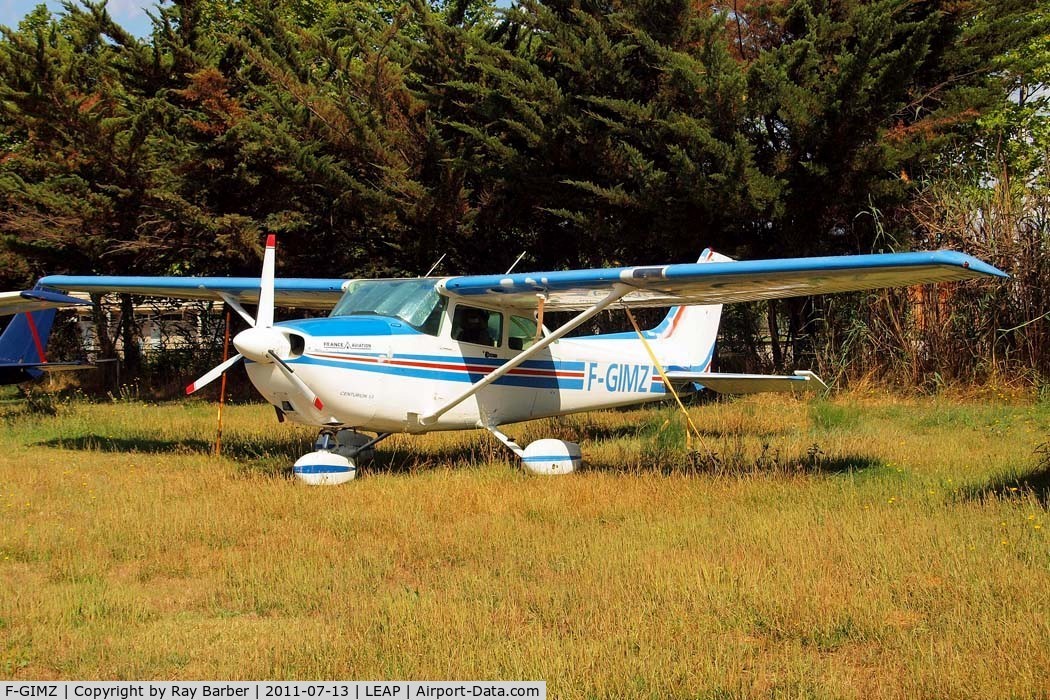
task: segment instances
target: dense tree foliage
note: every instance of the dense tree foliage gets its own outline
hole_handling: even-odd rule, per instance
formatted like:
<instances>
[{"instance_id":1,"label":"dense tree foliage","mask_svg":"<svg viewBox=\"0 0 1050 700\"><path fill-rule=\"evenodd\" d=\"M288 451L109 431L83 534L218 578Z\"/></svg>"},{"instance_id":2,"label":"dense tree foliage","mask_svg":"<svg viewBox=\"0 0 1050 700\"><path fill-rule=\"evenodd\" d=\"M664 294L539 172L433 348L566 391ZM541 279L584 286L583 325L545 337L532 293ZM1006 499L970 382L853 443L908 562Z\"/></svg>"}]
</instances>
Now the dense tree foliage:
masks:
<instances>
[{"instance_id":1,"label":"dense tree foliage","mask_svg":"<svg viewBox=\"0 0 1050 700\"><path fill-rule=\"evenodd\" d=\"M0 260L4 287L24 285L43 272L174 274L241 274L255 270L262 231L282 233L281 275L418 275L445 252L448 271L501 271L523 250L532 268L689 260L706 244L740 257L857 253L935 243L969 244L963 235L932 240L930 202L950 182L967 181L971 193L992 191L1003 182L1021 207L1046 190L1047 11L1037 0L528 0L501 11L488 1L181 0L155 8L153 34L140 40L114 23L102 3L80 0L53 17L42 5L0 39ZM771 335L775 364L813 352L859 317L817 300L735 311L730 330L754 355L757 336ZM1046 313L1045 301L1027 298L1027 314ZM1031 245L1046 253L1045 220Z\"/></svg>"}]
</instances>

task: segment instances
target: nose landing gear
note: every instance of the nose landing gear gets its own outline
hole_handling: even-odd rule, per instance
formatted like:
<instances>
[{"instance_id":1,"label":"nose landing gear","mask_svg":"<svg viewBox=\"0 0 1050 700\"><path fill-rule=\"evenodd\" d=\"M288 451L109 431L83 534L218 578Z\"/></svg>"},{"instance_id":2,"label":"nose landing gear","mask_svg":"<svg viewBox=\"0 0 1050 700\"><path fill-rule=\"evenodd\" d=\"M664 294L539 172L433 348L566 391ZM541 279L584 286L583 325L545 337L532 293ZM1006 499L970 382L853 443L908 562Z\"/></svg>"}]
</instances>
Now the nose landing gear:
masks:
<instances>
[{"instance_id":1,"label":"nose landing gear","mask_svg":"<svg viewBox=\"0 0 1050 700\"><path fill-rule=\"evenodd\" d=\"M303 456L296 461L293 467L294 472L298 478L310 485L338 485L354 479L357 474L357 465L372 459L374 455L373 446L388 437L392 433L382 433L373 438L350 429L323 428L319 433L314 445L315 451Z\"/></svg>"}]
</instances>

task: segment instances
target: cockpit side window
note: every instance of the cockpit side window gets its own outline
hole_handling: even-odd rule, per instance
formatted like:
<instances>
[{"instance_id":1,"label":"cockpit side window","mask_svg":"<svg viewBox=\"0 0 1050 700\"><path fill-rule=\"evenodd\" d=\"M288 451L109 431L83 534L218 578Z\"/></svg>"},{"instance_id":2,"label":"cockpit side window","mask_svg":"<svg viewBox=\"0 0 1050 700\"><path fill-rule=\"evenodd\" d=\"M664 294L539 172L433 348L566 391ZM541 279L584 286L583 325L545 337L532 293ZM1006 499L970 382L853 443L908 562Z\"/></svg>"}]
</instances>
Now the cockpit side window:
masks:
<instances>
[{"instance_id":1,"label":"cockpit side window","mask_svg":"<svg viewBox=\"0 0 1050 700\"><path fill-rule=\"evenodd\" d=\"M502 336L503 315L497 312L463 305L457 305L453 317L451 336L453 340L491 347L500 347Z\"/></svg>"},{"instance_id":2,"label":"cockpit side window","mask_svg":"<svg viewBox=\"0 0 1050 700\"><path fill-rule=\"evenodd\" d=\"M429 314L423 322L418 328L421 332L434 336L439 335L441 323L448 301L447 297L439 296L439 301L433 307Z\"/></svg>"}]
</instances>

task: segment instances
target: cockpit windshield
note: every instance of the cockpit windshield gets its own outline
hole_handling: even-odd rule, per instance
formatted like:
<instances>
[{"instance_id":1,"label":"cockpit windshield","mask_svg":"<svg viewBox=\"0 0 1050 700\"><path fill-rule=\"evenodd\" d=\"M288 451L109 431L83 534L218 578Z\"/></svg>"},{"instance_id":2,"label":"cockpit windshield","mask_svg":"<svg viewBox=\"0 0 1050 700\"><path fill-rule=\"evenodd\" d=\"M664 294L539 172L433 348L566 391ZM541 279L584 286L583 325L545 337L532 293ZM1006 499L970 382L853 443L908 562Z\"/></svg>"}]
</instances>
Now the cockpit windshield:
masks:
<instances>
[{"instance_id":1,"label":"cockpit windshield","mask_svg":"<svg viewBox=\"0 0 1050 700\"><path fill-rule=\"evenodd\" d=\"M375 315L399 319L419 331L433 335L437 334L446 299L437 293L435 286L437 280L432 278L415 279L354 280L349 283L341 299L331 311L330 316Z\"/></svg>"}]
</instances>

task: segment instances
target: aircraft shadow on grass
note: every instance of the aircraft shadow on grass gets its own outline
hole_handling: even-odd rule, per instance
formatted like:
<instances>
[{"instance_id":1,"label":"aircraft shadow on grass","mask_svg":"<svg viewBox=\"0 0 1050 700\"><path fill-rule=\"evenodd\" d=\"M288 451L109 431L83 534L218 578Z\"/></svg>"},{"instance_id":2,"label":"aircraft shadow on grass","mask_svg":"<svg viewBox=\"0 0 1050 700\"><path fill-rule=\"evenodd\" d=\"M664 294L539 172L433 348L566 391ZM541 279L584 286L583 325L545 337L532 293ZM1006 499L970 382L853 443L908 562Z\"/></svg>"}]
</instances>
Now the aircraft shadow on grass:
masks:
<instances>
[{"instance_id":1,"label":"aircraft shadow on grass","mask_svg":"<svg viewBox=\"0 0 1050 700\"><path fill-rule=\"evenodd\" d=\"M860 472L885 467L884 463L875 457L854 454L826 455L814 447L804 456L781 457L776 450L766 450L756 459L749 459L730 448L721 453L662 448L654 443L627 463L610 461L596 456L585 463L585 470L613 473L647 473L709 475L767 474L772 475L830 475ZM513 469L515 462L498 445L485 439L479 439L468 444L451 446L397 445L389 449L376 451L374 459L361 466L365 473L401 474L486 463L503 462ZM55 438L38 442L34 446L73 450L128 454L209 455L214 447L214 442L197 438L163 439L148 436L114 437L90 434L75 437ZM292 477L291 463L307 444L305 439L243 440L231 435L222 443L223 456L240 463L242 475L264 474Z\"/></svg>"},{"instance_id":2,"label":"aircraft shadow on grass","mask_svg":"<svg viewBox=\"0 0 1050 700\"><path fill-rule=\"evenodd\" d=\"M368 472L405 473L426 469L436 469L444 466L495 461L510 461L498 444L480 444L445 448L423 447L406 449L402 447L378 452L365 468ZM122 454L211 455L215 442L196 438L162 439L146 436L116 437L91 434L74 437L54 438L34 443L37 447ZM293 476L292 465L296 455L302 452L307 441L302 439L242 440L230 435L222 442L222 456L243 464L245 474L264 474Z\"/></svg>"},{"instance_id":3,"label":"aircraft shadow on grass","mask_svg":"<svg viewBox=\"0 0 1050 700\"><path fill-rule=\"evenodd\" d=\"M38 442L33 446L82 451L96 451L109 453L171 455L210 454L214 448L214 441L195 438L186 438L173 440L159 439L147 436L117 437L90 434L74 437L54 438ZM245 441L231 439L222 443L223 455L238 461L246 461L273 458L281 458L300 445L300 440Z\"/></svg>"},{"instance_id":4,"label":"aircraft shadow on grass","mask_svg":"<svg viewBox=\"0 0 1050 700\"><path fill-rule=\"evenodd\" d=\"M742 458L730 450L724 453L696 451L688 455L684 463L654 465L653 470L669 475L677 473L686 474L723 476L781 476L788 477L801 475L818 476L829 476L857 473L884 468L886 464L880 459L864 455L846 454L840 455L808 454L800 456L781 456L775 452L762 454L755 458Z\"/></svg>"},{"instance_id":5,"label":"aircraft shadow on grass","mask_svg":"<svg viewBox=\"0 0 1050 700\"><path fill-rule=\"evenodd\" d=\"M591 442L626 438L651 436L658 431L659 426L651 423L642 423L635 425L608 426L589 424L574 427L573 432L576 438L586 442ZM735 427L722 430L700 427L699 431L702 437L716 439L732 435L747 436L763 439L769 439L787 434L788 430L757 430L745 427Z\"/></svg>"},{"instance_id":6,"label":"aircraft shadow on grass","mask_svg":"<svg viewBox=\"0 0 1050 700\"><path fill-rule=\"evenodd\" d=\"M982 486L972 486L959 490L962 497L971 500L982 501L987 499L1020 500L1030 496L1035 498L1043 508L1050 508L1050 442L1041 449L1041 459L1029 472L1018 475L995 477Z\"/></svg>"}]
</instances>

